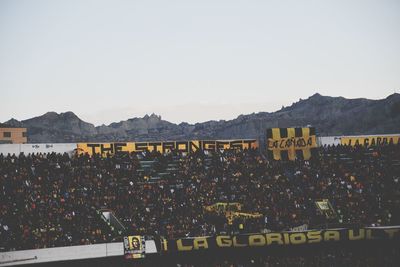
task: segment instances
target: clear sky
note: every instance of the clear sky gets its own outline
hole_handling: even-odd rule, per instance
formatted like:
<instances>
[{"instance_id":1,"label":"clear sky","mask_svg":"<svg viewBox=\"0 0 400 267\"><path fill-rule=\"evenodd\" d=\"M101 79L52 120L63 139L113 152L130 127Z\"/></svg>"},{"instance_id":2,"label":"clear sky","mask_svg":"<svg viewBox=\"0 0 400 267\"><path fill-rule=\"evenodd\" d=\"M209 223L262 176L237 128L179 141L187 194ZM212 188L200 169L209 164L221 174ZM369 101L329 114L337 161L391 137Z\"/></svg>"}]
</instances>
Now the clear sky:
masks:
<instances>
[{"instance_id":1,"label":"clear sky","mask_svg":"<svg viewBox=\"0 0 400 267\"><path fill-rule=\"evenodd\" d=\"M172 122L200 122L208 120L231 119L241 114L263 111L273 111L318 92L323 95L380 99L400 90L400 0L318 0L312 1L258 0L217 0L103 1L39 1L0 0L0 123L13 117L20 120L40 115L48 111L64 112L73 111L82 119L97 125L155 113Z\"/></svg>"}]
</instances>

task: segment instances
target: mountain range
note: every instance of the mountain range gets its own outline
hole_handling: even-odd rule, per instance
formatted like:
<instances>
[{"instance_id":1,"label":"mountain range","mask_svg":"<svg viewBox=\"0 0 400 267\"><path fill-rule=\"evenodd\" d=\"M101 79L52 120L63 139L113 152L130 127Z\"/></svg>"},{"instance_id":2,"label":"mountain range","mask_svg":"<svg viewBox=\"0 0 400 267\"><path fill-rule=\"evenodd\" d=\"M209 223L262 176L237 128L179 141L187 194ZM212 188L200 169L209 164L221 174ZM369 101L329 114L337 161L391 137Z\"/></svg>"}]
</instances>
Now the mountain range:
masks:
<instances>
[{"instance_id":1,"label":"mountain range","mask_svg":"<svg viewBox=\"0 0 400 267\"><path fill-rule=\"evenodd\" d=\"M192 124L184 123L177 124L169 122L154 114L147 115L142 118L135 118L96 127L92 124L82 120L72 112L59 113L53 112L48 112L43 115L29 119L20 121L13 119L9 120L4 124L15 127L28 127L28 142L32 143L91 142L125 141L182 140L211 139L224 139L251 138L263 140L267 128L276 127L314 126L320 136L370 134L400 133L400 94L395 93L384 99L374 100L361 98L355 99L348 99L341 97L335 97L323 96L317 93L306 99L294 103L275 112L262 112L239 116L235 119L229 120L210 121Z\"/></svg>"}]
</instances>

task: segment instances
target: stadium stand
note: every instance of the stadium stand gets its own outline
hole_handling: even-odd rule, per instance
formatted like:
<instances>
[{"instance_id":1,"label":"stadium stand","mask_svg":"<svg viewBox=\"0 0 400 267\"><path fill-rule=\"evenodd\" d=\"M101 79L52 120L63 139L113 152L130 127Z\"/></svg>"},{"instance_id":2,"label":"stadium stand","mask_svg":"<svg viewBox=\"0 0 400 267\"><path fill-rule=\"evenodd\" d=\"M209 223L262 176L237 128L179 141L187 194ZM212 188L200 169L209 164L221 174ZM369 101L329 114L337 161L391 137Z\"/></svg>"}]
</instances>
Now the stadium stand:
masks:
<instances>
[{"instance_id":1,"label":"stadium stand","mask_svg":"<svg viewBox=\"0 0 400 267\"><path fill-rule=\"evenodd\" d=\"M60 154L56 153L0 156L0 247L2 251L102 243L122 240L123 235L112 229L101 217L98 210L109 209L123 223L129 233L160 236L171 239L180 237L290 230L295 227L322 229L330 227L349 227L400 225L400 144L375 147L349 146L332 146L318 148L319 156L310 160L282 161L267 160L258 150L227 150L223 152L167 153L163 154L156 152L123 153L108 157ZM235 210L220 210L213 212L206 208L218 203L239 203ZM326 199L333 211L329 216L316 207L316 201Z\"/></svg>"}]
</instances>

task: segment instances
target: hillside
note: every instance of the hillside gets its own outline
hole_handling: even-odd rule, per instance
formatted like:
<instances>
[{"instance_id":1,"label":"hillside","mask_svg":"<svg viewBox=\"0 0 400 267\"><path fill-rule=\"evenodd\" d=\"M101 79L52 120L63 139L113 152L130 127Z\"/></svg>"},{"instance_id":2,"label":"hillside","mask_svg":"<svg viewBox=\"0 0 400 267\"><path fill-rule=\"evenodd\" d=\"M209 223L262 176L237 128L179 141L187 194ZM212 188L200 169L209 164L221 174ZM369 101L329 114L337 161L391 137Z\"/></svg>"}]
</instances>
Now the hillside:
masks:
<instances>
[{"instance_id":1,"label":"hillside","mask_svg":"<svg viewBox=\"0 0 400 267\"><path fill-rule=\"evenodd\" d=\"M341 97L332 97L315 94L307 99L299 101L278 111L270 113L264 112L242 115L232 120L210 121L202 123L190 124L186 123L176 124L163 120L155 114L147 115L142 118L135 118L96 127L92 124L83 121L72 112L61 113L49 112L41 116L21 121L11 119L5 123L12 126L23 126L28 128L28 137L30 143L56 142L111 141L177 140L200 139L215 139L252 138L263 139L266 128L275 127L284 127L314 125L320 135L380 134L385 133L400 133L400 94L393 94L384 99L379 100L359 99L348 99Z\"/></svg>"}]
</instances>

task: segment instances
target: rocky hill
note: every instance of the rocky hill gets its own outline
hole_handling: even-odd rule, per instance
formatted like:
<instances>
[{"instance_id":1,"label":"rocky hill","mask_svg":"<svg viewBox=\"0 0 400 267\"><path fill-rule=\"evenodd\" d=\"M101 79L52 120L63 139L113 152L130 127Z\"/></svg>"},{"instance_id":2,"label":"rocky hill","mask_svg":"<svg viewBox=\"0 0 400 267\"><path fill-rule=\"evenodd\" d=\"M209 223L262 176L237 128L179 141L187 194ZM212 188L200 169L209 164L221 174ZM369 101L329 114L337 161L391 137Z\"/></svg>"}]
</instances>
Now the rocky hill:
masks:
<instances>
[{"instance_id":1,"label":"rocky hill","mask_svg":"<svg viewBox=\"0 0 400 267\"><path fill-rule=\"evenodd\" d=\"M117 141L172 140L205 139L255 138L263 140L265 129L272 127L286 127L311 125L316 127L319 135L381 134L386 133L400 133L400 94L393 94L384 99L379 100L359 99L348 99L341 97L332 97L315 94L307 99L299 101L278 111L270 113L264 112L242 115L235 119L231 120L210 121L202 123L190 124L186 123L176 124L163 120L155 114L141 118L135 118L96 127L92 124L83 121L71 112L61 113L49 112L41 116L21 121L11 119L5 123L12 126L23 126L28 128L28 138L30 143L55 142Z\"/></svg>"}]
</instances>

